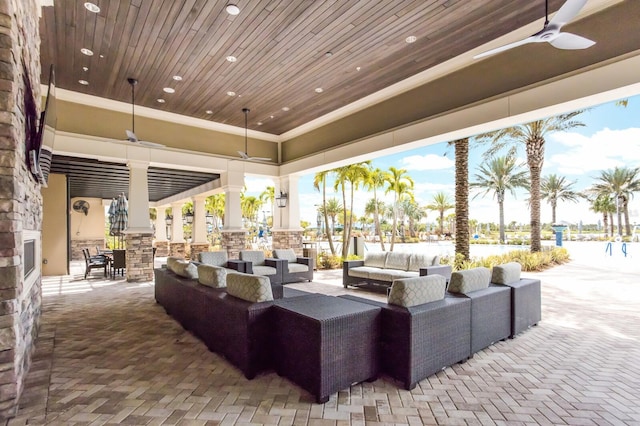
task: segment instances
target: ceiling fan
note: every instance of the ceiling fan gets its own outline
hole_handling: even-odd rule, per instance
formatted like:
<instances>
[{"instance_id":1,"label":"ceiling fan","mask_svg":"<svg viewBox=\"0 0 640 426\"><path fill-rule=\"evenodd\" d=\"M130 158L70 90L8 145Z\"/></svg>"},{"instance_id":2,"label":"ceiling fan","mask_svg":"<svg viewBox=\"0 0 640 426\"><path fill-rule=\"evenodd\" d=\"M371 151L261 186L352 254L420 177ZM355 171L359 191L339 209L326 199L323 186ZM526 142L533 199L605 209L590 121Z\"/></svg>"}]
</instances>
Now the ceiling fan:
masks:
<instances>
[{"instance_id":1,"label":"ceiling fan","mask_svg":"<svg viewBox=\"0 0 640 426\"><path fill-rule=\"evenodd\" d=\"M547 42L556 48L570 50L585 49L595 44L595 42L591 40L581 36L566 32L560 32L561 28L575 17L586 4L588 0L567 0L550 21L548 18L548 0L545 0L545 22L542 30L522 40L515 42L475 55L474 59L481 58L514 48L525 44Z\"/></svg>"},{"instance_id":2,"label":"ceiling fan","mask_svg":"<svg viewBox=\"0 0 640 426\"><path fill-rule=\"evenodd\" d=\"M128 83L131 85L132 101L132 130L126 130L127 140L129 142L151 147L166 147L164 145L157 143L139 140L135 133L135 87L138 83L137 79L131 78L127 78Z\"/></svg>"},{"instance_id":3,"label":"ceiling fan","mask_svg":"<svg viewBox=\"0 0 640 426\"><path fill-rule=\"evenodd\" d=\"M248 155L247 148L248 141L247 137L248 119L248 114L251 110L245 107L245 108L241 109L245 116L245 148L244 152L242 151L237 151L240 156L243 160L268 161L271 161L271 158L263 157L252 157Z\"/></svg>"}]
</instances>

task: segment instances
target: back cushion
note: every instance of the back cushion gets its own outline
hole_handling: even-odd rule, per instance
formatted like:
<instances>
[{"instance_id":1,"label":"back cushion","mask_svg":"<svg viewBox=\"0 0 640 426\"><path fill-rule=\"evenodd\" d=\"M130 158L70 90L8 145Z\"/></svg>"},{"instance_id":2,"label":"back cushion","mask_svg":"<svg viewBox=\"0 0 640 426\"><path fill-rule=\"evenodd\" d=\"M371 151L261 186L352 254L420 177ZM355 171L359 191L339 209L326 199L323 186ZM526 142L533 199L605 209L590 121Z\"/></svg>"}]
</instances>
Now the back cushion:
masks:
<instances>
[{"instance_id":1,"label":"back cushion","mask_svg":"<svg viewBox=\"0 0 640 426\"><path fill-rule=\"evenodd\" d=\"M389 252L386 257L385 268L392 269L396 269L406 271L409 267L409 262L410 254L408 253Z\"/></svg>"},{"instance_id":2,"label":"back cushion","mask_svg":"<svg viewBox=\"0 0 640 426\"><path fill-rule=\"evenodd\" d=\"M256 302L273 301L273 296L270 281L268 277L241 273L227 273L227 293L231 295L250 302Z\"/></svg>"},{"instance_id":3,"label":"back cushion","mask_svg":"<svg viewBox=\"0 0 640 426\"><path fill-rule=\"evenodd\" d=\"M221 267L225 267L228 259L227 251L212 251L210 252L204 252L198 253L198 258L200 262L205 264L210 265Z\"/></svg>"},{"instance_id":4,"label":"back cushion","mask_svg":"<svg viewBox=\"0 0 640 426\"><path fill-rule=\"evenodd\" d=\"M175 272L176 261L184 260L184 259L177 257L169 256L171 257L167 257L167 269L172 270L170 271Z\"/></svg>"},{"instance_id":5,"label":"back cushion","mask_svg":"<svg viewBox=\"0 0 640 426\"><path fill-rule=\"evenodd\" d=\"M186 278L190 278L197 279L198 275L197 267L195 264L185 260L177 260L174 265L174 272L178 275Z\"/></svg>"},{"instance_id":6,"label":"back cushion","mask_svg":"<svg viewBox=\"0 0 640 426\"><path fill-rule=\"evenodd\" d=\"M387 252L366 252L364 260L364 266L383 268L385 267L385 261L387 256Z\"/></svg>"},{"instance_id":7,"label":"back cushion","mask_svg":"<svg viewBox=\"0 0 640 426\"><path fill-rule=\"evenodd\" d=\"M265 262L265 257L263 251L252 251L246 250L240 252L240 259L246 261L252 262L253 266L264 266Z\"/></svg>"},{"instance_id":8,"label":"back cushion","mask_svg":"<svg viewBox=\"0 0 640 426\"><path fill-rule=\"evenodd\" d=\"M388 297L388 303L391 304L405 307L409 307L423 304L438 300L444 299L446 284L446 278L440 275L431 275L412 278L398 279L394 280Z\"/></svg>"},{"instance_id":9,"label":"back cushion","mask_svg":"<svg viewBox=\"0 0 640 426\"><path fill-rule=\"evenodd\" d=\"M520 280L521 270L521 264L517 262L509 262L509 263L493 266L492 273L491 282L498 284L509 284L517 282Z\"/></svg>"},{"instance_id":10,"label":"back cushion","mask_svg":"<svg viewBox=\"0 0 640 426\"><path fill-rule=\"evenodd\" d=\"M419 270L422 266L422 268L439 264L440 258L436 255L432 255L421 253L411 253L409 261L409 271L419 272Z\"/></svg>"},{"instance_id":11,"label":"back cushion","mask_svg":"<svg viewBox=\"0 0 640 426\"><path fill-rule=\"evenodd\" d=\"M458 293L466 294L470 292L483 289L488 288L491 278L491 273L489 269L484 267L479 267L477 268L473 268L468 270L456 271L452 273L449 285L449 292Z\"/></svg>"},{"instance_id":12,"label":"back cushion","mask_svg":"<svg viewBox=\"0 0 640 426\"><path fill-rule=\"evenodd\" d=\"M227 271L225 268L206 264L201 264L197 266L198 280L200 284L215 288L221 288L226 287L226 279Z\"/></svg>"},{"instance_id":13,"label":"back cushion","mask_svg":"<svg viewBox=\"0 0 640 426\"><path fill-rule=\"evenodd\" d=\"M293 263L297 262L297 257L293 249L275 249L274 252L274 257L278 259L283 259L288 261L289 263Z\"/></svg>"}]
</instances>

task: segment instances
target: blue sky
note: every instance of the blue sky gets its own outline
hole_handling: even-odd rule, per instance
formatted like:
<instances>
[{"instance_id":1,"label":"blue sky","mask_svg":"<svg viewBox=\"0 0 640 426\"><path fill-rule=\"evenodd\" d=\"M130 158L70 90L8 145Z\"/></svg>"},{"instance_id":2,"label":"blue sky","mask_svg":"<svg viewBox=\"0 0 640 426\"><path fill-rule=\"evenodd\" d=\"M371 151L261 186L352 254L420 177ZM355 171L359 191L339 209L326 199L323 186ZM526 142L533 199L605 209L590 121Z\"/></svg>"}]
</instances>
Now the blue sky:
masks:
<instances>
[{"instance_id":1,"label":"blue sky","mask_svg":"<svg viewBox=\"0 0 640 426\"><path fill-rule=\"evenodd\" d=\"M617 166L639 167L640 163L640 96L628 97L629 103L625 109L610 102L588 110L576 118L585 123L585 127L579 127L566 132L552 134L547 138L543 176L553 173L575 182L574 189L580 191L592 185L601 170L611 169ZM445 191L454 202L454 172L453 149L441 143L372 160L374 166L386 170L391 166L406 169L415 182L414 194L419 205L427 205L438 191ZM299 183L300 195L300 218L315 224L316 212L314 205L320 203L319 193L313 189L313 174L301 176ZM557 208L557 220L578 223L581 219L584 224L597 223L600 216L590 211L586 200L578 203L560 202ZM496 200L489 195L470 199L470 218L483 222L498 222L498 208ZM505 202L505 222L529 223L529 212L526 201L527 193L520 191L517 196L507 195ZM482 162L483 147L470 149L469 176L472 182L478 165ZM247 190L250 195L258 195L265 186L265 179L246 178ZM355 213L362 216L365 203L372 197L372 193L361 190L356 193ZM630 204L631 222L640 222L640 193ZM543 201L541 222L551 222L551 207ZM428 212L426 223L435 223L437 212ZM327 197L335 197L341 200L340 194L328 189ZM518 156L526 169L525 155L522 151Z\"/></svg>"}]
</instances>

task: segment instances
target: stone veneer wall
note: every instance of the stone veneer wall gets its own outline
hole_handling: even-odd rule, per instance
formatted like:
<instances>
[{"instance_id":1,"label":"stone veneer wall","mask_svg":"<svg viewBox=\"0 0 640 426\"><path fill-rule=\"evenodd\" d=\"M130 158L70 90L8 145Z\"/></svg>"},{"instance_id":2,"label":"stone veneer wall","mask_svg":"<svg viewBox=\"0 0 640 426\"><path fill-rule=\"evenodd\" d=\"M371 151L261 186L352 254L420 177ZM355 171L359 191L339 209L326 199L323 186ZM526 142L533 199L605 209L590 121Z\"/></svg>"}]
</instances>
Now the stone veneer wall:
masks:
<instances>
[{"instance_id":1,"label":"stone veneer wall","mask_svg":"<svg viewBox=\"0 0 640 426\"><path fill-rule=\"evenodd\" d=\"M0 419L15 416L26 375L30 366L38 331L41 312L41 278L40 267L42 212L42 198L39 185L28 171L26 162L25 99L32 94L38 114L40 109L40 83L38 2L34 0L2 0L0 4ZM24 275L24 243L25 231L29 234L29 239L36 239L36 268L25 280ZM32 92L26 90L25 76L29 77Z\"/></svg>"},{"instance_id":2,"label":"stone veneer wall","mask_svg":"<svg viewBox=\"0 0 640 426\"><path fill-rule=\"evenodd\" d=\"M190 247L190 259L194 261L198 261L198 253L202 252L206 252L209 251L210 247L208 243L203 243L205 244L191 244Z\"/></svg>"},{"instance_id":3,"label":"stone veneer wall","mask_svg":"<svg viewBox=\"0 0 640 426\"><path fill-rule=\"evenodd\" d=\"M178 243L171 242L169 246L169 256L178 257L185 259L187 259L186 254L186 245L188 245L184 242Z\"/></svg>"},{"instance_id":4,"label":"stone veneer wall","mask_svg":"<svg viewBox=\"0 0 640 426\"><path fill-rule=\"evenodd\" d=\"M169 255L169 241L156 241L154 246L156 247L156 257L168 257Z\"/></svg>"},{"instance_id":5,"label":"stone veneer wall","mask_svg":"<svg viewBox=\"0 0 640 426\"><path fill-rule=\"evenodd\" d=\"M154 276L153 269L153 249L152 247L153 233L131 233L125 235L126 247L126 272L127 282L141 282L152 281Z\"/></svg>"},{"instance_id":6,"label":"stone veneer wall","mask_svg":"<svg viewBox=\"0 0 640 426\"><path fill-rule=\"evenodd\" d=\"M226 250L228 254L228 259L238 259L240 251L245 249L245 245L247 232L245 231L222 231L222 248Z\"/></svg>"},{"instance_id":7,"label":"stone veneer wall","mask_svg":"<svg viewBox=\"0 0 640 426\"><path fill-rule=\"evenodd\" d=\"M303 252L303 231L282 231L272 230L273 239L272 244L273 249L290 248L294 249L297 256L302 256Z\"/></svg>"},{"instance_id":8,"label":"stone veneer wall","mask_svg":"<svg viewBox=\"0 0 640 426\"><path fill-rule=\"evenodd\" d=\"M71 240L71 260L80 260L84 261L84 257L82 253L82 249L88 248L91 255L96 255L96 247L100 247L102 250L105 246L105 242L104 237L100 239L91 239L75 240Z\"/></svg>"}]
</instances>

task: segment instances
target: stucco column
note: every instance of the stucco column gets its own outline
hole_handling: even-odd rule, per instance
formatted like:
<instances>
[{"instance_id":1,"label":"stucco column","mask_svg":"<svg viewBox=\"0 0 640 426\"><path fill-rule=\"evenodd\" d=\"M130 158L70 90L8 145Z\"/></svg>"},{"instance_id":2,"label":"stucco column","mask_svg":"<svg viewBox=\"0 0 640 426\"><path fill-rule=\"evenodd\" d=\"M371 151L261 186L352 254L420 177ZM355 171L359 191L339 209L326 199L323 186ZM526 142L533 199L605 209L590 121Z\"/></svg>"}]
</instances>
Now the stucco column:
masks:
<instances>
[{"instance_id":1,"label":"stucco column","mask_svg":"<svg viewBox=\"0 0 640 426\"><path fill-rule=\"evenodd\" d=\"M157 214L155 224L155 238L156 242L166 242L167 238L166 225L164 212L165 208L163 207L156 207Z\"/></svg>"},{"instance_id":2,"label":"stucco column","mask_svg":"<svg viewBox=\"0 0 640 426\"><path fill-rule=\"evenodd\" d=\"M206 196L202 195L193 197L194 214L192 244L207 244L206 214L205 205Z\"/></svg>"},{"instance_id":3,"label":"stucco column","mask_svg":"<svg viewBox=\"0 0 640 426\"><path fill-rule=\"evenodd\" d=\"M239 171L229 171L221 174L221 186L225 193L225 215L223 229L227 231L236 231L243 230L242 215L240 199L240 195L244 185L244 173Z\"/></svg>"},{"instance_id":4,"label":"stucco column","mask_svg":"<svg viewBox=\"0 0 640 426\"><path fill-rule=\"evenodd\" d=\"M287 206L283 208L277 207L274 213L274 219L273 240L272 245L274 249L279 248L293 248L297 255L302 255L302 229L300 225L298 178L297 176L283 176L276 183L275 194L277 198L281 192L287 194Z\"/></svg>"},{"instance_id":5,"label":"stucco column","mask_svg":"<svg viewBox=\"0 0 640 426\"><path fill-rule=\"evenodd\" d=\"M128 214L128 225L126 233L154 233L150 225L149 212L148 180L147 176L148 162L142 161L130 160L127 164L129 168L129 183Z\"/></svg>"},{"instance_id":6,"label":"stucco column","mask_svg":"<svg viewBox=\"0 0 640 426\"><path fill-rule=\"evenodd\" d=\"M171 232L171 243L183 243L185 242L184 238L182 210L183 202L171 203L172 211L172 216L173 216Z\"/></svg>"}]
</instances>

